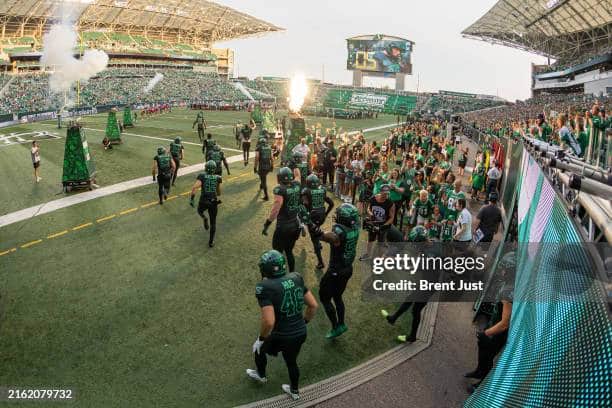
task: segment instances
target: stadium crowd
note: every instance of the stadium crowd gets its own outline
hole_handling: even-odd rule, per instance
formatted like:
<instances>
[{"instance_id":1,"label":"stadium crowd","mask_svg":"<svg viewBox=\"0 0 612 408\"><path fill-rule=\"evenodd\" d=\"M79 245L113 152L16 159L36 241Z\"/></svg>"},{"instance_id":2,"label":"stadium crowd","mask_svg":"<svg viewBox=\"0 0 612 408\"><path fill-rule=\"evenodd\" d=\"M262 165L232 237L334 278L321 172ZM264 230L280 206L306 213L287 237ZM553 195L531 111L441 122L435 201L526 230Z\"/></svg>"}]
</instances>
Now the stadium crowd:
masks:
<instances>
[{"instance_id":1,"label":"stadium crowd","mask_svg":"<svg viewBox=\"0 0 612 408\"><path fill-rule=\"evenodd\" d=\"M612 120L606 109L610 104L610 98L579 94L568 95L541 95L523 102L505 106L462 114L464 122L489 135L517 137L521 135L529 136L571 150L577 157L585 157L589 152L589 144L591 151L592 163L605 167L612 166L610 155L612 148L609 131L612 126Z\"/></svg>"}]
</instances>

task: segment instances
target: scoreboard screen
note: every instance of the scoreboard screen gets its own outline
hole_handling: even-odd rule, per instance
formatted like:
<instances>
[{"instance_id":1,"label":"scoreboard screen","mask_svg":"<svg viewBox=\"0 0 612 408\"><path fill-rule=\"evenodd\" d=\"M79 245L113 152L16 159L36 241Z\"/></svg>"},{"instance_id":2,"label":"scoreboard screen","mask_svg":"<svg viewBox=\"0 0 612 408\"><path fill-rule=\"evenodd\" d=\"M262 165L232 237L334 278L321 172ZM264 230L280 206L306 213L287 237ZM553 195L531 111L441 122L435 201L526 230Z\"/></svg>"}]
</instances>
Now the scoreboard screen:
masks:
<instances>
[{"instance_id":1,"label":"scoreboard screen","mask_svg":"<svg viewBox=\"0 0 612 408\"><path fill-rule=\"evenodd\" d=\"M356 70L386 73L399 73L410 74L412 70L411 60L412 44L409 40L378 38L374 35L373 39L347 39L347 45L348 49L347 70Z\"/></svg>"}]
</instances>

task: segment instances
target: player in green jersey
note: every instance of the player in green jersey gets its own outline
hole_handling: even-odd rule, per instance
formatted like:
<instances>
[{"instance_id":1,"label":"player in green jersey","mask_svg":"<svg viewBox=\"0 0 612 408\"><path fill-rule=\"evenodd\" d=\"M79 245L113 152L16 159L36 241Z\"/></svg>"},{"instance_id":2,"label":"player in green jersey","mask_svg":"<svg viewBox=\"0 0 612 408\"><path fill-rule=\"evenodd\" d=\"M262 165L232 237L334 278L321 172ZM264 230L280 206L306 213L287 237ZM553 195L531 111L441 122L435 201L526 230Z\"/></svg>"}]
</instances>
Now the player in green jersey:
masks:
<instances>
[{"instance_id":1,"label":"player in green jersey","mask_svg":"<svg viewBox=\"0 0 612 408\"><path fill-rule=\"evenodd\" d=\"M267 182L267 176L273 169L273 161L272 150L267 141L266 136L261 136L255 150L255 155L254 172L259 175L260 181L260 185L259 192L263 190L264 194L263 201L269 201Z\"/></svg>"},{"instance_id":2,"label":"player in green jersey","mask_svg":"<svg viewBox=\"0 0 612 408\"><path fill-rule=\"evenodd\" d=\"M221 176L216 175L216 164L211 160L206 163L205 168L205 172L198 175L197 179L192 188L190 199L190 205L194 208L194 200L197 188L201 188L201 193L197 211L201 218L202 217L205 229L209 230L209 221L204 213L207 211L210 219L210 224L209 247L213 248L216 229L216 220L219 202L218 197L221 193L221 186L222 180Z\"/></svg>"},{"instance_id":3,"label":"player in green jersey","mask_svg":"<svg viewBox=\"0 0 612 408\"><path fill-rule=\"evenodd\" d=\"M316 256L318 261L317 269L323 269L324 265L321 253L322 247L318 235L315 233L325 221L325 219L334 207L334 203L332 199L327 196L325 187L321 185L319 178L315 174L311 174L306 179L306 187L301 191L302 202L309 215L308 229ZM327 203L327 209L324 207Z\"/></svg>"},{"instance_id":4,"label":"player in green jersey","mask_svg":"<svg viewBox=\"0 0 612 408\"><path fill-rule=\"evenodd\" d=\"M287 273L286 261L282 254L275 250L265 252L260 258L259 267L262 279L256 286L255 294L261 311L261 325L259 335L254 343L252 348L257 369L247 369L246 373L248 377L261 383L266 383L267 355L277 356L281 352L289 373L290 384L282 384L282 390L294 400L299 399L299 381L300 373L297 363L297 358L307 335L307 329L306 325L314 316L318 305L312 293L305 285L302 277L297 273ZM302 311L305 303L306 310Z\"/></svg>"},{"instance_id":5,"label":"player in green jersey","mask_svg":"<svg viewBox=\"0 0 612 408\"><path fill-rule=\"evenodd\" d=\"M285 254L287 258L290 273L295 270L295 259L292 251L300 234L301 228L301 222L298 216L302 208L301 201L301 190L300 183L294 180L292 171L287 167L282 167L277 174L278 184L273 190L274 198L273 205L269 216L264 223L262 234L267 236L267 230L274 220L276 220L276 226L273 237L272 244L273 248L278 251Z\"/></svg>"},{"instance_id":6,"label":"player in green jersey","mask_svg":"<svg viewBox=\"0 0 612 408\"><path fill-rule=\"evenodd\" d=\"M331 339L339 336L348 330L345 320L345 307L342 296L353 273L353 264L356 254L360 230L359 212L353 204L344 203L336 209L334 224L330 232L321 232L321 240L330 244L330 252L329 267L321 280L319 294L320 300L331 323L332 329L326 334L326 338Z\"/></svg>"},{"instance_id":7,"label":"player in green jersey","mask_svg":"<svg viewBox=\"0 0 612 408\"><path fill-rule=\"evenodd\" d=\"M158 147L157 154L153 159L152 171L153 181L158 181L158 188L159 204L162 205L164 200L167 199L170 190L170 186L173 174L176 171L175 164L171 157L166 151L164 147Z\"/></svg>"}]
</instances>

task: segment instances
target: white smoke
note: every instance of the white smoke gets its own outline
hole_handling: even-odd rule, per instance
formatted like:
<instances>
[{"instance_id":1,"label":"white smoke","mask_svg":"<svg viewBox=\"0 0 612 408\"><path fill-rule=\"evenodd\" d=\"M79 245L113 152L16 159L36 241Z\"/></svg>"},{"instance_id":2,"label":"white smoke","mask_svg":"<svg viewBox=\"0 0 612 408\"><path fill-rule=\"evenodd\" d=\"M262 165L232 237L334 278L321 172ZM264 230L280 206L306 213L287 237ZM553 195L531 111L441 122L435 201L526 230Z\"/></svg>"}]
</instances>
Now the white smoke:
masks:
<instances>
[{"instance_id":1,"label":"white smoke","mask_svg":"<svg viewBox=\"0 0 612 408\"><path fill-rule=\"evenodd\" d=\"M159 82L164 78L164 75L160 73L156 73L154 77L150 80L144 89L144 93L149 93L156 85Z\"/></svg>"},{"instance_id":2,"label":"white smoke","mask_svg":"<svg viewBox=\"0 0 612 408\"><path fill-rule=\"evenodd\" d=\"M86 50L80 59L74 58L74 51L77 45L77 41L78 37L72 25L67 23L53 25L48 33L43 36L43 53L41 59L41 64L54 70L50 78L50 87L52 91L59 92L68 91L74 82L86 80L105 69L109 60L108 56L104 51L96 50Z\"/></svg>"}]
</instances>

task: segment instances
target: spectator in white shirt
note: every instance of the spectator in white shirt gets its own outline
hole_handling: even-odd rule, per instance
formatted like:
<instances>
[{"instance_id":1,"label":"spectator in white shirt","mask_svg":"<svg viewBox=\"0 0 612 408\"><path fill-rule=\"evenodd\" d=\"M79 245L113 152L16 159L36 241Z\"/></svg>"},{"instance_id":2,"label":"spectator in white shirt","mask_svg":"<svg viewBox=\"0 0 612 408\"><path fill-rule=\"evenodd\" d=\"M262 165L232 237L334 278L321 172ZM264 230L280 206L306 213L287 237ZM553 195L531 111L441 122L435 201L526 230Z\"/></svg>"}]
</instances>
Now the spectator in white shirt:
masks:
<instances>
[{"instance_id":1,"label":"spectator in white shirt","mask_svg":"<svg viewBox=\"0 0 612 408\"><path fill-rule=\"evenodd\" d=\"M493 165L487 173L486 194L487 198L491 192L498 190L499 179L501 178L501 172L498 166L496 161L493 161Z\"/></svg>"},{"instance_id":2,"label":"spectator in white shirt","mask_svg":"<svg viewBox=\"0 0 612 408\"><path fill-rule=\"evenodd\" d=\"M39 176L39 170L41 161L40 154L40 148L37 142L33 140L32 144L31 153L31 159L33 164L34 170L35 182L37 183L43 179Z\"/></svg>"},{"instance_id":3,"label":"spectator in white shirt","mask_svg":"<svg viewBox=\"0 0 612 408\"><path fill-rule=\"evenodd\" d=\"M308 161L310 153L310 149L306 143L306 142L305 138L301 138L300 143L293 148L292 153L299 153L302 155L303 161Z\"/></svg>"},{"instance_id":4,"label":"spectator in white shirt","mask_svg":"<svg viewBox=\"0 0 612 408\"><path fill-rule=\"evenodd\" d=\"M456 203L456 208L458 212L458 215L456 232L453 238L457 242L470 242L472 239L472 217L470 213L466 207L466 200L463 198L459 198Z\"/></svg>"}]
</instances>

